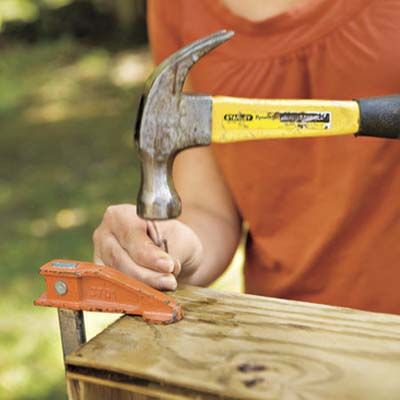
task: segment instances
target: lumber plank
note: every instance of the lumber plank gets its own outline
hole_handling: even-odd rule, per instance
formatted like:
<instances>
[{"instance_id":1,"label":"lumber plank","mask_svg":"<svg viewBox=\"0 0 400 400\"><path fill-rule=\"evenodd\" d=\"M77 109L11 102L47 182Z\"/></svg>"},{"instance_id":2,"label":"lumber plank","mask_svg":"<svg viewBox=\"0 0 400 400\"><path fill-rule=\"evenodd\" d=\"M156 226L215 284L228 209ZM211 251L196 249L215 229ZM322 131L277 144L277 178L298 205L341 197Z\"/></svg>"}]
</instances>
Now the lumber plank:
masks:
<instances>
[{"instance_id":1,"label":"lumber plank","mask_svg":"<svg viewBox=\"0 0 400 400\"><path fill-rule=\"evenodd\" d=\"M184 307L185 319L173 325L153 325L143 322L140 318L127 316L123 317L67 358L67 370L74 371L83 379L103 374L102 384L117 385L112 378L104 378L104 371L126 377L125 389L134 393L136 387L143 387L147 395L162 398L161 391L175 394L179 398L212 399L222 397L228 399L311 399L391 399L400 398L400 316L366 312L314 304L254 296L219 292L209 289L182 286L173 295Z\"/></svg>"}]
</instances>

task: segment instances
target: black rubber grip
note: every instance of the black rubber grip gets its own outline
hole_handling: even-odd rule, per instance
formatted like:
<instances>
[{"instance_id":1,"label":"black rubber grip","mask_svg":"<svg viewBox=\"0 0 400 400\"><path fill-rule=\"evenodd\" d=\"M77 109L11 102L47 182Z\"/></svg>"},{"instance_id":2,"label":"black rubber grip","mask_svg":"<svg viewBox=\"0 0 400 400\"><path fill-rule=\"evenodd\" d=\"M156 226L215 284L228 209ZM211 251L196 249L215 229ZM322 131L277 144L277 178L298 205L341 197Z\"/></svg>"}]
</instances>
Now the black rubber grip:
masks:
<instances>
[{"instance_id":1,"label":"black rubber grip","mask_svg":"<svg viewBox=\"0 0 400 400\"><path fill-rule=\"evenodd\" d=\"M379 97L357 100L360 110L360 129L356 136L368 136L395 139L400 139L400 95L393 95L391 96Z\"/></svg>"}]
</instances>

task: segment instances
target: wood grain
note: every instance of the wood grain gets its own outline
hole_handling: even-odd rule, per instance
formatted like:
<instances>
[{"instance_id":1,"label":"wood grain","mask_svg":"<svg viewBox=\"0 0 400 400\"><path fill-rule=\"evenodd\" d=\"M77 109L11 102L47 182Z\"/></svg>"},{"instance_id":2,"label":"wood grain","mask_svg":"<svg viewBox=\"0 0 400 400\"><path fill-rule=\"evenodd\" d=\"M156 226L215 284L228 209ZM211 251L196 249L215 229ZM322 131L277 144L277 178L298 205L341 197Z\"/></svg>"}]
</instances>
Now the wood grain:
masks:
<instances>
[{"instance_id":1,"label":"wood grain","mask_svg":"<svg viewBox=\"0 0 400 400\"><path fill-rule=\"evenodd\" d=\"M136 385L146 389L146 394L162 399L162 390L182 398L210 399L221 397L232 399L285 399L289 400L338 399L400 399L400 316L372 313L327 306L246 295L222 293L207 289L182 286L173 296L184 305L185 319L173 325L150 325L135 317L123 317L67 358L67 368L82 379L103 374L101 385L114 380L103 376L105 372L116 373L126 377L125 389L134 393Z\"/></svg>"},{"instance_id":2,"label":"wood grain","mask_svg":"<svg viewBox=\"0 0 400 400\"><path fill-rule=\"evenodd\" d=\"M165 397L155 397L147 395L137 391L129 385L125 385L118 382L106 381L93 377L81 376L77 374L67 374L68 394L69 399L74 400L97 400L101 399L108 400L156 400Z\"/></svg>"}]
</instances>

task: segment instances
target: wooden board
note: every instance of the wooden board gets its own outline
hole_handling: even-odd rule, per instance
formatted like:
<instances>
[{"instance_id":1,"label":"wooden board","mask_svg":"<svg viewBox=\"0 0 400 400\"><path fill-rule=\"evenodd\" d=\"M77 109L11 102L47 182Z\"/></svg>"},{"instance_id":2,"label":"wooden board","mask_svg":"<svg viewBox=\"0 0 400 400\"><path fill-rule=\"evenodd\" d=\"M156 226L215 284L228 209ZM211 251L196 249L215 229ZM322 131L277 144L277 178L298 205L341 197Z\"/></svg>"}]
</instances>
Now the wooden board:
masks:
<instances>
[{"instance_id":1,"label":"wooden board","mask_svg":"<svg viewBox=\"0 0 400 400\"><path fill-rule=\"evenodd\" d=\"M201 288L182 287L173 295L184 305L185 319L173 325L150 325L135 317L123 317L67 358L67 376L70 382L113 388L126 396L114 394L115 399L140 399L144 398L171 399L270 399L306 400L310 399L400 399L400 316L365 312L333 307L247 295L223 293ZM136 393L150 397L130 397L128 393ZM80 399L92 397L76 397Z\"/></svg>"}]
</instances>

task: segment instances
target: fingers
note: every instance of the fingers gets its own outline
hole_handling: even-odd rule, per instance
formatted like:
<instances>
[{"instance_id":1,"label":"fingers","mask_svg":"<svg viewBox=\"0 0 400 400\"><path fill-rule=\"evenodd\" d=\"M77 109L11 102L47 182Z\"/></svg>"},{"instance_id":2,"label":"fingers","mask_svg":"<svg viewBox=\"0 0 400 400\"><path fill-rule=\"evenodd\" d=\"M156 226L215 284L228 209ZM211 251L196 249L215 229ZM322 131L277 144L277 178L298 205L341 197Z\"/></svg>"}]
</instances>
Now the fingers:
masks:
<instances>
[{"instance_id":1,"label":"fingers","mask_svg":"<svg viewBox=\"0 0 400 400\"><path fill-rule=\"evenodd\" d=\"M147 232L147 226L146 222L137 217L135 208L131 206L126 207L122 206L120 207L109 207L106 212L104 219L105 223L109 226L110 231L115 237L122 247L136 264L141 266L146 267L158 272L171 273L175 270L175 263L172 257L155 244L149 236Z\"/></svg>"},{"instance_id":2,"label":"fingers","mask_svg":"<svg viewBox=\"0 0 400 400\"><path fill-rule=\"evenodd\" d=\"M159 247L150 239L145 231L131 227L129 230L129 234L119 240L120 244L137 264L154 270L155 271L167 273L172 273L174 269L174 261L171 256L164 251Z\"/></svg>"},{"instance_id":3,"label":"fingers","mask_svg":"<svg viewBox=\"0 0 400 400\"><path fill-rule=\"evenodd\" d=\"M144 282L153 287L162 290L175 290L177 286L177 281L175 277L172 273L165 273L152 270L139 265L133 260L121 246L115 237L111 235L103 242L100 253L95 251L95 262L115 267L116 268L127 275Z\"/></svg>"},{"instance_id":4,"label":"fingers","mask_svg":"<svg viewBox=\"0 0 400 400\"><path fill-rule=\"evenodd\" d=\"M118 269L126 274L144 282L156 288L164 290L175 290L177 285L177 278L182 272L181 260L182 247L188 253L193 247L193 239L187 244L187 238L192 239L188 228L185 229L181 223L168 221L164 222L148 223L136 216L136 207L130 205L109 206L100 225L93 234L94 252L94 261L98 264L105 264ZM167 246L158 247L154 242L161 244L168 239ZM168 252L164 251L168 248Z\"/></svg>"}]
</instances>

